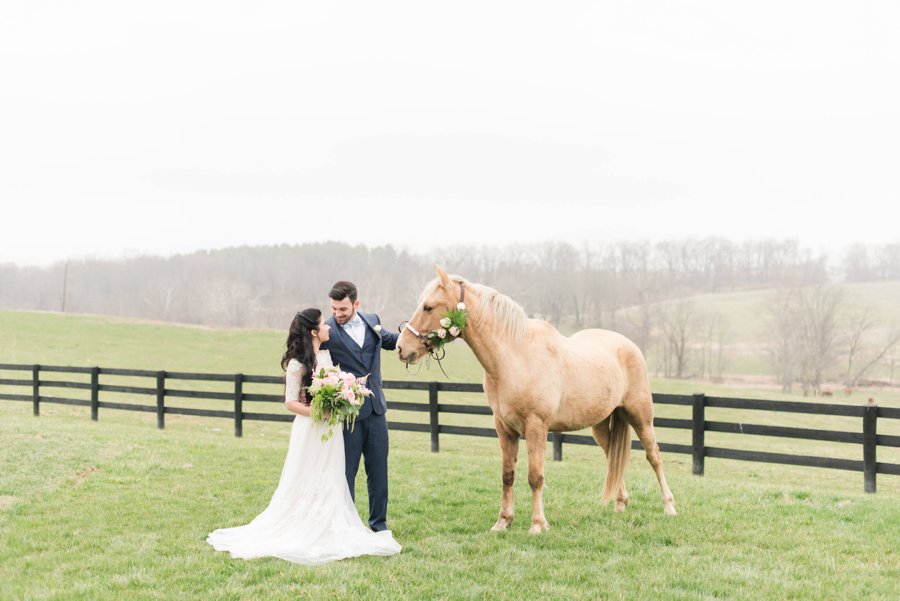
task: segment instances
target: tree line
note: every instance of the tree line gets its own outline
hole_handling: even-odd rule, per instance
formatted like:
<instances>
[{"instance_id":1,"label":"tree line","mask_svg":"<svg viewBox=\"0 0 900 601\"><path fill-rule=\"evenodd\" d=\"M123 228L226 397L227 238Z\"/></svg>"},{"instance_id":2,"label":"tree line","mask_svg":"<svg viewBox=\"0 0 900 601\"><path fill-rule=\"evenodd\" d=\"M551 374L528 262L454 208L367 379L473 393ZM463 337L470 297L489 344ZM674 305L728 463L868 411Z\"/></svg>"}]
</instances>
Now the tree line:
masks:
<instances>
[{"instance_id":1,"label":"tree line","mask_svg":"<svg viewBox=\"0 0 900 601\"><path fill-rule=\"evenodd\" d=\"M691 299L697 295L758 289L777 289L763 313L772 374L789 385L799 381L805 391L819 391L826 371L845 360L847 382L858 382L866 373L865 365L880 354L872 365L892 356L897 344L871 345L871 331L893 325L876 323L874 315L856 311L831 291L834 283L900 279L900 244L851 246L838 258L814 252L791 240L730 241L718 237L657 242L631 241L574 244L564 241L502 246L455 246L426 256L387 246L352 245L336 242L226 248L165 257L144 256L120 260L85 260L62 262L46 268L0 264L0 309L46 310L124 316L211 326L285 328L296 311L309 305L327 309L327 293L336 279L350 279L359 286L363 310L377 312L390 327L411 315L423 286L434 276L432 265L436 258L447 271L493 287L519 301L530 315L548 320L566 333L590 326L622 331L653 357L657 373L672 377L720 377L726 365L730 333L729 316L702 314Z\"/></svg>"}]
</instances>

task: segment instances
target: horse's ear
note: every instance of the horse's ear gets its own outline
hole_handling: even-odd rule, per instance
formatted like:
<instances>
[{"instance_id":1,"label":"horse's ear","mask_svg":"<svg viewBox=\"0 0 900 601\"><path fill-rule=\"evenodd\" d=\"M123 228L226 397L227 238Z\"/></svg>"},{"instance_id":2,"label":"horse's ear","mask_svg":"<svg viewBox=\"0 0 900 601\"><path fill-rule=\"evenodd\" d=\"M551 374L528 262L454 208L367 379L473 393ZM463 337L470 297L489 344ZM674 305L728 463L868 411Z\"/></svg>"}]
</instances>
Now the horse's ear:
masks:
<instances>
[{"instance_id":1,"label":"horse's ear","mask_svg":"<svg viewBox=\"0 0 900 601\"><path fill-rule=\"evenodd\" d=\"M450 279L448 275L438 264L434 264L434 268L438 276L440 283L441 287L446 287L450 283Z\"/></svg>"}]
</instances>

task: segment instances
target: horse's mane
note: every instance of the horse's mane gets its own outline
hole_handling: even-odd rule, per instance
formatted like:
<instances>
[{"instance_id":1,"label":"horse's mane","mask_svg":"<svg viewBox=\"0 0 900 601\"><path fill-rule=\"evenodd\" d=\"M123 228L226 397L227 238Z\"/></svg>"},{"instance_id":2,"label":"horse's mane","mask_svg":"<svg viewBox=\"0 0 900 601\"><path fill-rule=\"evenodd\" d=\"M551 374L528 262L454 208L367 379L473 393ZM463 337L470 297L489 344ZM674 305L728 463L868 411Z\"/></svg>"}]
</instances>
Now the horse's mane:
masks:
<instances>
[{"instance_id":1,"label":"horse's mane","mask_svg":"<svg viewBox=\"0 0 900 601\"><path fill-rule=\"evenodd\" d=\"M465 283L467 289L473 290L481 297L484 310L478 322L479 327L489 316L493 318L495 327L512 342L516 342L523 336L528 320L525 310L517 303L507 296L488 286L481 284L472 283L458 276L451 276L451 280L458 284ZM427 293L439 285L439 280L435 279L424 291L419 303L421 303Z\"/></svg>"},{"instance_id":2,"label":"horse's mane","mask_svg":"<svg viewBox=\"0 0 900 601\"><path fill-rule=\"evenodd\" d=\"M497 328L512 342L518 342L524 333L528 319L524 308L509 297L486 285L467 283L467 286L472 288L478 292L486 309L481 315L480 324L484 321L489 314L493 316Z\"/></svg>"}]
</instances>

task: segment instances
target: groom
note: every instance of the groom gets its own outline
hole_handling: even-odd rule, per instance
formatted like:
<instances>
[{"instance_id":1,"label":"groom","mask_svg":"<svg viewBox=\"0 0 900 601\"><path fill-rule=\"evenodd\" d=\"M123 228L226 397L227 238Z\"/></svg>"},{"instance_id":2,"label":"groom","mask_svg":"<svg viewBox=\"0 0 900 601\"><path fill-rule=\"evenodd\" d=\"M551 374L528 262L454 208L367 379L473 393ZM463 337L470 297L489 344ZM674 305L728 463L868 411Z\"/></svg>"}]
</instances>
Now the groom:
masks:
<instances>
[{"instance_id":1,"label":"groom","mask_svg":"<svg viewBox=\"0 0 900 601\"><path fill-rule=\"evenodd\" d=\"M385 415L386 403L383 392L380 361L381 349L394 350L400 334L383 331L378 315L359 312L358 290L352 282L338 281L329 293L333 315L327 321L332 333L329 340L322 343L321 348L329 350L334 364L358 377L368 375L367 387L374 393L366 398L357 417L353 431L344 430L346 476L351 496L355 498L354 486L361 455L364 459L368 487L369 509L369 525L373 531L387 530L388 477L387 470L388 448L388 429Z\"/></svg>"}]
</instances>

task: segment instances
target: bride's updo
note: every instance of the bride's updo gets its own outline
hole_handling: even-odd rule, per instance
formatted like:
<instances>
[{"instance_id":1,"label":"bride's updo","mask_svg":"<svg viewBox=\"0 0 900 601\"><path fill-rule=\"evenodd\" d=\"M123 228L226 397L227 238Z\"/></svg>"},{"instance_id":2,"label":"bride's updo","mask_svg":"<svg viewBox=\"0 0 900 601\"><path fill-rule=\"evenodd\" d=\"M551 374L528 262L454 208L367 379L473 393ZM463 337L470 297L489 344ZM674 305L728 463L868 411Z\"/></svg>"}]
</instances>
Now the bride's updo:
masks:
<instances>
[{"instance_id":1,"label":"bride's updo","mask_svg":"<svg viewBox=\"0 0 900 601\"><path fill-rule=\"evenodd\" d=\"M305 368L302 379L302 385L307 388L311 383L315 360L311 333L318 330L319 324L322 314L321 310L314 308L309 308L297 313L291 323L286 343L286 349L281 362L282 369L286 370L288 364L291 359L297 359Z\"/></svg>"}]
</instances>

